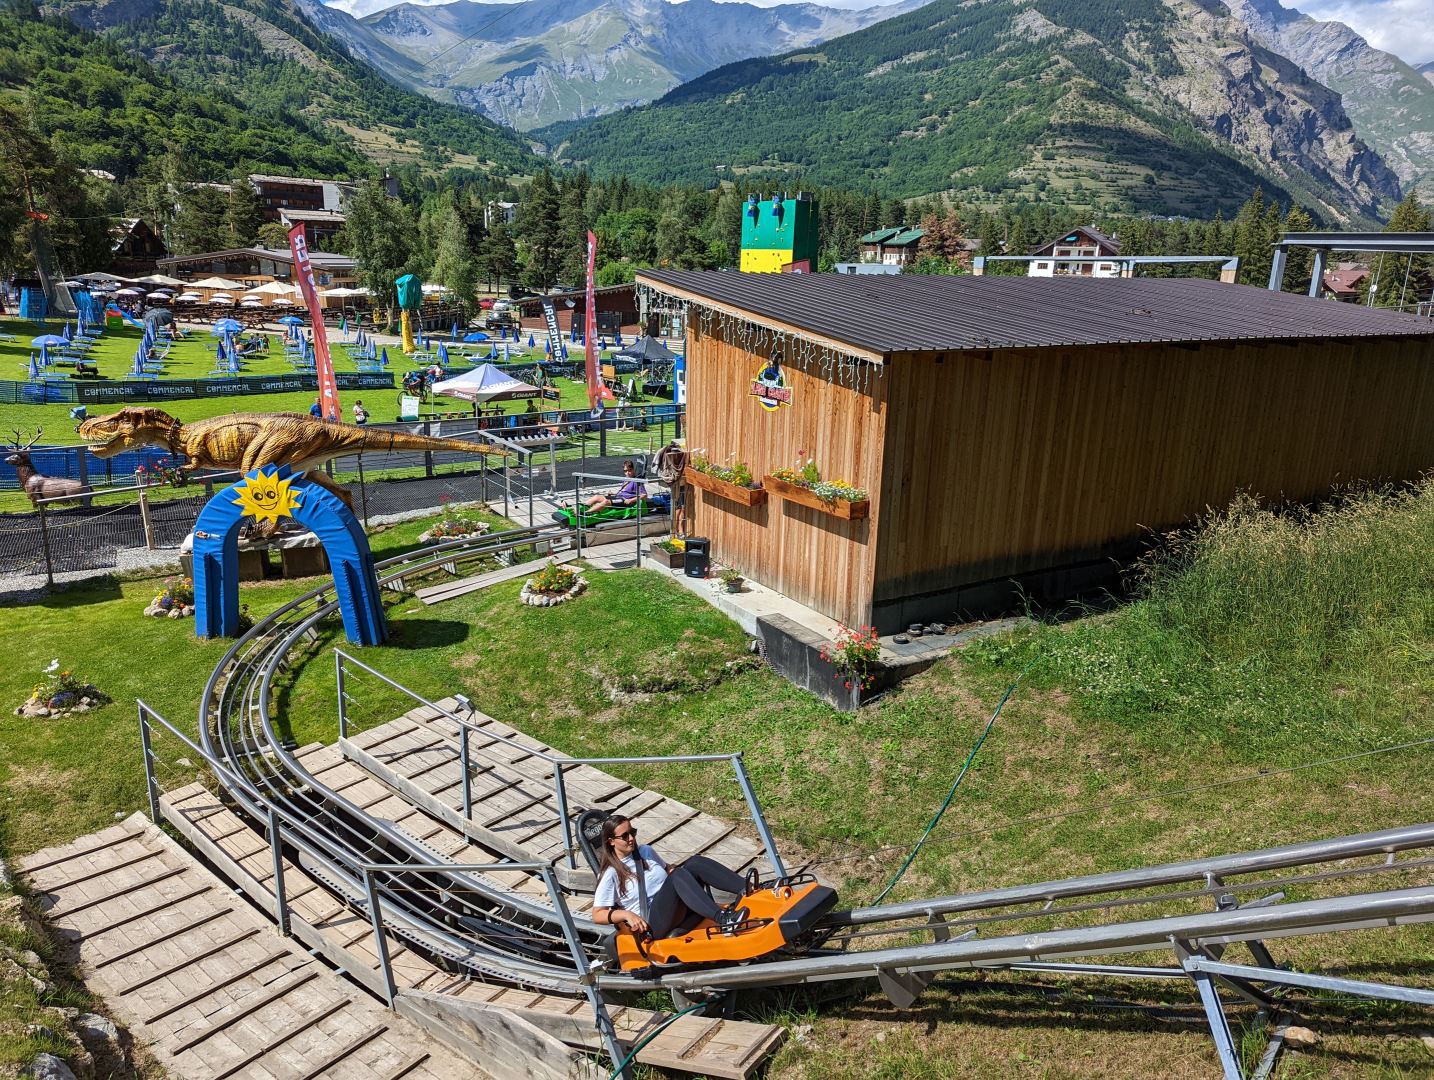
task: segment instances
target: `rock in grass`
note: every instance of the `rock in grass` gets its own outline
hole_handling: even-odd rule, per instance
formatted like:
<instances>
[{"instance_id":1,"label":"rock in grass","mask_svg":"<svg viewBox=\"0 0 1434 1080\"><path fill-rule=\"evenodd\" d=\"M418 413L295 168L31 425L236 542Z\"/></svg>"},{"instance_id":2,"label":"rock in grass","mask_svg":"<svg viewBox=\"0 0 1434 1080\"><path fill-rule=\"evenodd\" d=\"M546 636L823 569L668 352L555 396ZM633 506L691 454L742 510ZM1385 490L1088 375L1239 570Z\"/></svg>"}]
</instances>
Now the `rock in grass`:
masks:
<instances>
[{"instance_id":1,"label":"rock in grass","mask_svg":"<svg viewBox=\"0 0 1434 1080\"><path fill-rule=\"evenodd\" d=\"M35 1080L76 1080L75 1075L63 1059L48 1053L42 1053L37 1055L30 1067L29 1074Z\"/></svg>"},{"instance_id":2,"label":"rock in grass","mask_svg":"<svg viewBox=\"0 0 1434 1080\"><path fill-rule=\"evenodd\" d=\"M1319 1041L1319 1036L1309 1028L1298 1026L1292 1026L1285 1029L1284 1034L1284 1039L1287 1046L1297 1049L1307 1049L1316 1045Z\"/></svg>"}]
</instances>

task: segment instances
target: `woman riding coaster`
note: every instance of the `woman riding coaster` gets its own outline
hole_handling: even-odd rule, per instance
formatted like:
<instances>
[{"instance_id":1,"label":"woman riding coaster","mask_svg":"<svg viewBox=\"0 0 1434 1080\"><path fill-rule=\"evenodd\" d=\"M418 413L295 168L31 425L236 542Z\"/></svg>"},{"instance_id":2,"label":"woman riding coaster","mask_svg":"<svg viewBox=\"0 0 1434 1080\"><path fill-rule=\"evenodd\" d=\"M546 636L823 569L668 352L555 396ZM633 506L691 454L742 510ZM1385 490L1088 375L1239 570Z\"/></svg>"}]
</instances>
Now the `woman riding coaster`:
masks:
<instances>
[{"instance_id":1,"label":"woman riding coaster","mask_svg":"<svg viewBox=\"0 0 1434 1080\"><path fill-rule=\"evenodd\" d=\"M663 861L651 846L637 844L636 829L627 817L610 817L602 824L599 859L601 869L594 896L593 919L596 924L612 924L640 937L645 934L654 939L666 938L676 930L692 929L703 919L712 919L723 933L732 933L747 919L747 910L738 906L747 890L745 879L708 857L695 855L675 867ZM711 887L735 894L739 898L726 908L717 904L710 891Z\"/></svg>"},{"instance_id":2,"label":"woman riding coaster","mask_svg":"<svg viewBox=\"0 0 1434 1080\"><path fill-rule=\"evenodd\" d=\"M647 496L645 485L636 479L635 467L632 460L624 461L622 468L626 482L613 495L601 494L595 495L586 500L584 505L590 513L613 507L626 507L634 505L641 499Z\"/></svg>"}]
</instances>

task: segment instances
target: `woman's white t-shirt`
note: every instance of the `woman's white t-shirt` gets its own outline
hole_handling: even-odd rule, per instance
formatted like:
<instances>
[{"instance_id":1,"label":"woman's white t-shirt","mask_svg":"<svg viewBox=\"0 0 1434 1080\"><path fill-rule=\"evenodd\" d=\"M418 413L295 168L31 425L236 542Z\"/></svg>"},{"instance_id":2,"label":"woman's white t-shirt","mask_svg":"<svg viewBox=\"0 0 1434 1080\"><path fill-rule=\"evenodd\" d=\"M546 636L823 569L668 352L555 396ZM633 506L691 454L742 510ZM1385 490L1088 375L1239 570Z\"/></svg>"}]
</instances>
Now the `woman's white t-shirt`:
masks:
<instances>
[{"instance_id":1,"label":"woman's white t-shirt","mask_svg":"<svg viewBox=\"0 0 1434 1080\"><path fill-rule=\"evenodd\" d=\"M640 915L640 895L636 877L637 867L635 859L630 856L622 861L632 874L625 887L619 892L616 870L610 867L603 872L596 886L593 904L594 908L620 908ZM638 853L646 862L645 886L649 904L666 881L668 874L655 850L648 845L639 845Z\"/></svg>"}]
</instances>

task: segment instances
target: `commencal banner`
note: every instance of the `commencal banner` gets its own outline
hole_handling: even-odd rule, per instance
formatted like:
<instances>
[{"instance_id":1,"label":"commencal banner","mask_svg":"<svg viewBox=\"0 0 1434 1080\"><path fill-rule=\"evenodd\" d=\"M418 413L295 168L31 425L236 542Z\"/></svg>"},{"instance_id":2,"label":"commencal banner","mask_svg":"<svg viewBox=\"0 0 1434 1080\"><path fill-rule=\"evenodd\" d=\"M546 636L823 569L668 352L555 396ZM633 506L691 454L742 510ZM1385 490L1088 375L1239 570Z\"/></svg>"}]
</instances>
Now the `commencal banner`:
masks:
<instances>
[{"instance_id":1,"label":"commencal banner","mask_svg":"<svg viewBox=\"0 0 1434 1080\"><path fill-rule=\"evenodd\" d=\"M318 390L315 375L297 375L245 376L217 379L180 379L117 381L86 380L52 384L44 387L47 392L41 400L51 402L73 402L98 406L110 403L156 401ZM336 374L336 382L341 389L393 389L395 377L390 373L359 373L345 372ZM0 402L29 403L31 384L0 383ZM13 387L16 391L13 397L6 391Z\"/></svg>"},{"instance_id":2,"label":"commencal banner","mask_svg":"<svg viewBox=\"0 0 1434 1080\"><path fill-rule=\"evenodd\" d=\"M322 413L325 419L336 422L342 419L338 388L328 346L322 312L307 248L304 226L301 222L289 230L290 245L294 260L295 274L309 312L312 326L315 367Z\"/></svg>"},{"instance_id":3,"label":"commencal banner","mask_svg":"<svg viewBox=\"0 0 1434 1080\"><path fill-rule=\"evenodd\" d=\"M559 362L563 359L561 333L553 301L544 297L541 302L544 313L549 343L549 359L553 362Z\"/></svg>"}]
</instances>

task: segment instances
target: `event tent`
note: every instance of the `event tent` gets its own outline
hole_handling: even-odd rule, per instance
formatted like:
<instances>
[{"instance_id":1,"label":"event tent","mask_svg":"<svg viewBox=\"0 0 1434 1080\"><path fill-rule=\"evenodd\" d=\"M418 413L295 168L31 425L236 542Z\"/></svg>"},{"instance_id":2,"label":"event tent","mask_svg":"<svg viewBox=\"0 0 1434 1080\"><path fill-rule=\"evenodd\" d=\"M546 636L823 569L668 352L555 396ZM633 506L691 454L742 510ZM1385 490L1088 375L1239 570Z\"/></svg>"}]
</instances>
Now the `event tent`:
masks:
<instances>
[{"instance_id":1,"label":"event tent","mask_svg":"<svg viewBox=\"0 0 1434 1080\"><path fill-rule=\"evenodd\" d=\"M614 354L615 356L647 362L672 360L676 358L676 354L671 351L659 341L649 336L644 335L639 337L630 345Z\"/></svg>"},{"instance_id":2,"label":"event tent","mask_svg":"<svg viewBox=\"0 0 1434 1080\"><path fill-rule=\"evenodd\" d=\"M475 402L481 402L535 396L540 392L538 388L504 373L493 364L485 363L459 376L436 383L432 388L434 394L454 397Z\"/></svg>"}]
</instances>

